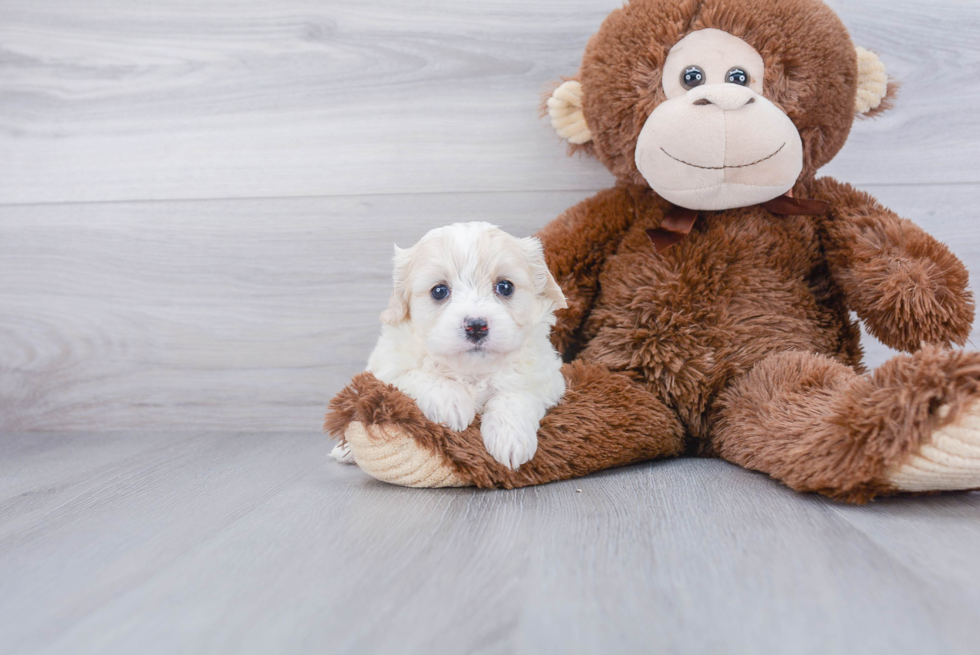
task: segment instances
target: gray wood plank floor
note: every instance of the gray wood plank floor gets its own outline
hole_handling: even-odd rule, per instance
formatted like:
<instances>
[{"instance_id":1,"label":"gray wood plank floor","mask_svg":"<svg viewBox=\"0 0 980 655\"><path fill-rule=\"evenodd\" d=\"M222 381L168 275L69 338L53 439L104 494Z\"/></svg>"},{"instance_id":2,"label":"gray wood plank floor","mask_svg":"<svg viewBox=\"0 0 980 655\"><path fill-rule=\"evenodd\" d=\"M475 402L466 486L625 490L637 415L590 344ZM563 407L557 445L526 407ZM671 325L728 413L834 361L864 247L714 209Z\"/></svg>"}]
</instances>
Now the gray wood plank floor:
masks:
<instances>
[{"instance_id":1,"label":"gray wood plank floor","mask_svg":"<svg viewBox=\"0 0 980 655\"><path fill-rule=\"evenodd\" d=\"M790 491L763 477L715 460L684 460L647 464L568 482L515 491L409 490L382 485L352 467L324 461L322 439L310 434L223 433L10 435L0 446L0 639L5 653L640 653L978 653L976 617L980 602L980 495L888 500L866 507L845 507Z\"/></svg>"},{"instance_id":2,"label":"gray wood plank floor","mask_svg":"<svg viewBox=\"0 0 980 655\"><path fill-rule=\"evenodd\" d=\"M319 427L327 399L364 366L388 292L391 243L410 244L429 228L458 220L490 220L519 235L532 233L569 206L613 182L597 162L570 157L536 109L546 84L576 70L586 40L619 0L357 0L152 0L148 2L0 0L0 653L612 653L980 653L980 494L890 500L855 508L792 493L764 477L716 461L688 460L648 464L539 488L505 492L415 491L386 486L330 461ZM980 270L980 229L975 218L980 186L980 5L974 0L832 0L857 43L878 51L903 88L895 109L876 120L858 122L844 151L823 172L866 189L949 244L973 272ZM869 364L884 362L890 351L866 337Z\"/></svg>"}]
</instances>

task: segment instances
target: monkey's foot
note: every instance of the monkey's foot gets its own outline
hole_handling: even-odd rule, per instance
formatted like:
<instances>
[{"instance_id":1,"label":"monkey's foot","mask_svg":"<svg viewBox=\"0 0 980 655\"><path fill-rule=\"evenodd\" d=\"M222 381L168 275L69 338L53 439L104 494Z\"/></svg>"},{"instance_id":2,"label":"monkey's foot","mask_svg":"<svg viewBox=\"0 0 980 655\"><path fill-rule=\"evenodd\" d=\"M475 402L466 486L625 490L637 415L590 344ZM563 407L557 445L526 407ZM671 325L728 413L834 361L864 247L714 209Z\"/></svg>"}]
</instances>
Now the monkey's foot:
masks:
<instances>
[{"instance_id":1,"label":"monkey's foot","mask_svg":"<svg viewBox=\"0 0 980 655\"><path fill-rule=\"evenodd\" d=\"M980 401L975 401L964 409L956 419L932 432L927 443L923 443L918 452L902 465L890 473L887 481L901 492L917 492L980 489ZM940 419L948 418L951 406L945 405L938 409L937 414Z\"/></svg>"},{"instance_id":2,"label":"monkey's foot","mask_svg":"<svg viewBox=\"0 0 980 655\"><path fill-rule=\"evenodd\" d=\"M672 410L624 375L612 372L602 366L578 361L565 366L564 371L568 385L564 398L542 419L536 455L516 472L494 460L484 446L479 420L460 433L428 420L413 399L367 372L358 375L332 399L325 421L325 431L336 437L343 436L355 461L364 472L381 481L410 487L448 487L469 486L511 489L583 476L595 471L682 453L683 429Z\"/></svg>"},{"instance_id":3,"label":"monkey's foot","mask_svg":"<svg viewBox=\"0 0 980 655\"><path fill-rule=\"evenodd\" d=\"M470 486L442 458L425 449L421 448L406 430L396 425L365 424L357 420L348 424L344 436L353 459L364 472L381 481L401 486L433 488Z\"/></svg>"}]
</instances>

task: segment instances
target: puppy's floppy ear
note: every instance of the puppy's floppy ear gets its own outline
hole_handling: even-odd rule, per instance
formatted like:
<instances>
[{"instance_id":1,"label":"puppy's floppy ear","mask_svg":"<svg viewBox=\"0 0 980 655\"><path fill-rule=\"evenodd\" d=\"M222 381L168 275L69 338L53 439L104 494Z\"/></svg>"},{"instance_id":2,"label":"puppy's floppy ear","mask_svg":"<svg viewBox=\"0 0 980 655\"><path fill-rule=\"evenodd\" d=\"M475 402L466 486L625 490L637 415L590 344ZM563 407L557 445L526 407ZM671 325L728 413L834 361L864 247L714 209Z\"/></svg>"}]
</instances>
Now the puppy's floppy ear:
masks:
<instances>
[{"instance_id":1,"label":"puppy's floppy ear","mask_svg":"<svg viewBox=\"0 0 980 655\"><path fill-rule=\"evenodd\" d=\"M414 248L402 249L394 246L394 256L393 289L390 297L388 309L381 313L381 322L393 326L408 320L411 295L411 286L409 278L411 265L413 260Z\"/></svg>"},{"instance_id":2,"label":"puppy's floppy ear","mask_svg":"<svg viewBox=\"0 0 980 655\"><path fill-rule=\"evenodd\" d=\"M543 251L543 247L539 239L535 237L527 237L519 240L521 248L530 269L535 290L538 295L548 299L553 303L555 309L564 309L568 306L562 290L548 268Z\"/></svg>"}]
</instances>

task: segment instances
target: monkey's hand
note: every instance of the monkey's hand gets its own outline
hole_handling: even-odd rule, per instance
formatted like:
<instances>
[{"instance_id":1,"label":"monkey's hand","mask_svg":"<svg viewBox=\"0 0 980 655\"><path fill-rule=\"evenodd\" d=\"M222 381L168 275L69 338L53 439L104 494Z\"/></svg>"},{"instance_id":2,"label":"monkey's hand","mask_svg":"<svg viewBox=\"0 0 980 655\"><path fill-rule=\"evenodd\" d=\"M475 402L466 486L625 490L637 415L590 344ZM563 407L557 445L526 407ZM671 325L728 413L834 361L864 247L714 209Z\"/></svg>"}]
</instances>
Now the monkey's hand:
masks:
<instances>
[{"instance_id":1,"label":"monkey's hand","mask_svg":"<svg viewBox=\"0 0 980 655\"><path fill-rule=\"evenodd\" d=\"M845 293L848 305L864 322L870 333L890 347L908 352L917 351L923 342L945 345L964 344L970 332L974 314L974 304L971 292L967 289L968 275L964 265L948 248L910 221L899 217L866 194L828 178L816 182L814 196L831 203L825 230L825 247L832 275Z\"/></svg>"}]
</instances>

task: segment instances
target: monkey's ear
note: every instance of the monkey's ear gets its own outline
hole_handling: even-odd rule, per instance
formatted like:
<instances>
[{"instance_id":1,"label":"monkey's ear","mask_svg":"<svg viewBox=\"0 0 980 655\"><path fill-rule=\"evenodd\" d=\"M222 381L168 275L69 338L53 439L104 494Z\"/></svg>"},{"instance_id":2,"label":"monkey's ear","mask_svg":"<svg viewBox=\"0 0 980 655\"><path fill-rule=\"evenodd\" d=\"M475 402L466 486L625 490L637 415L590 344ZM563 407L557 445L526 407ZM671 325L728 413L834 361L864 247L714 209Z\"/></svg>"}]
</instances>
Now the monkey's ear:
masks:
<instances>
[{"instance_id":1,"label":"monkey's ear","mask_svg":"<svg viewBox=\"0 0 980 655\"><path fill-rule=\"evenodd\" d=\"M855 104L855 112L860 115L869 116L877 115L891 107L890 101L894 93L895 85L889 83L885 66L876 54L861 47L856 47L858 66L858 89Z\"/></svg>"},{"instance_id":2,"label":"monkey's ear","mask_svg":"<svg viewBox=\"0 0 980 655\"><path fill-rule=\"evenodd\" d=\"M414 249L401 249L394 246L394 258L393 289L389 301L389 307L381 313L381 320L384 324L395 326L409 319L409 313L411 296L410 275Z\"/></svg>"},{"instance_id":3,"label":"monkey's ear","mask_svg":"<svg viewBox=\"0 0 980 655\"><path fill-rule=\"evenodd\" d=\"M582 145L591 141L592 136L583 113L582 95L583 91L582 86L577 80L568 80L561 84L546 101L547 110L553 126L560 136L573 145Z\"/></svg>"}]
</instances>

